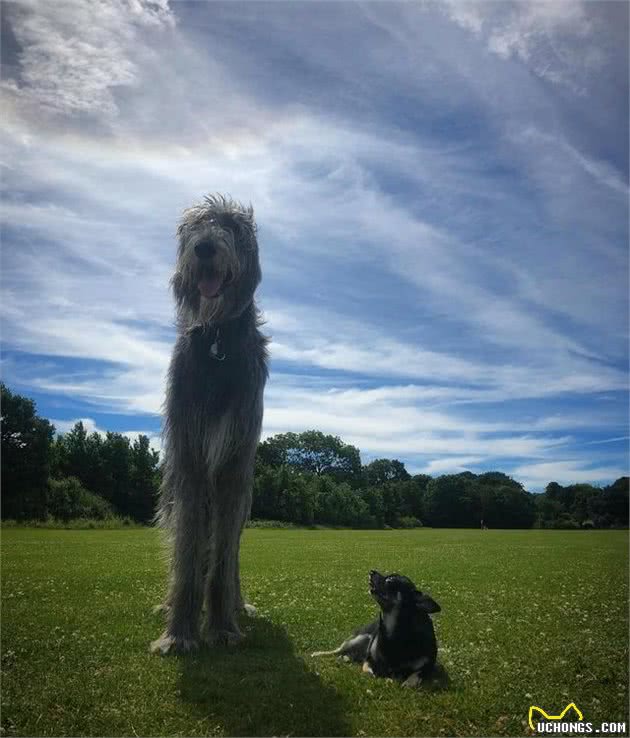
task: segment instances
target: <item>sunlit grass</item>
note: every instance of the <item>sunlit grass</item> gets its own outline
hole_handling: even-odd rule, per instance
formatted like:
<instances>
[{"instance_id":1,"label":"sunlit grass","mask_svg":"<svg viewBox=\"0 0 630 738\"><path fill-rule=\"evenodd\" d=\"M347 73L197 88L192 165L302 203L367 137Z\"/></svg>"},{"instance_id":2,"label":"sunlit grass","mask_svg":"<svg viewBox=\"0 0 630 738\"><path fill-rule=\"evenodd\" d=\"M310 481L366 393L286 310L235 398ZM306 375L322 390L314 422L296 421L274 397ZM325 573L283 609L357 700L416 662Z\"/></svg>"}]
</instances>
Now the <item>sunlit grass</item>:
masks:
<instances>
[{"instance_id":1,"label":"sunlit grass","mask_svg":"<svg viewBox=\"0 0 630 738\"><path fill-rule=\"evenodd\" d=\"M150 611L162 594L166 574L158 534L150 530L71 531L10 529L2 531L2 723L6 735L524 735L531 703L556 713L573 700L591 722L628 720L627 531L456 531L452 530L364 531L246 530L242 559L244 589L261 614L257 621L243 621L249 635L245 644L233 651L220 649L182 658L161 658L147 653L148 642L159 634L162 621ZM366 578L370 568L401 571L440 602L443 612L435 617L441 660L451 679L447 689L406 690L396 683L364 677L356 666L335 660L311 660L310 651L334 647L358 625L372 618L376 610L367 593Z\"/></svg>"}]
</instances>

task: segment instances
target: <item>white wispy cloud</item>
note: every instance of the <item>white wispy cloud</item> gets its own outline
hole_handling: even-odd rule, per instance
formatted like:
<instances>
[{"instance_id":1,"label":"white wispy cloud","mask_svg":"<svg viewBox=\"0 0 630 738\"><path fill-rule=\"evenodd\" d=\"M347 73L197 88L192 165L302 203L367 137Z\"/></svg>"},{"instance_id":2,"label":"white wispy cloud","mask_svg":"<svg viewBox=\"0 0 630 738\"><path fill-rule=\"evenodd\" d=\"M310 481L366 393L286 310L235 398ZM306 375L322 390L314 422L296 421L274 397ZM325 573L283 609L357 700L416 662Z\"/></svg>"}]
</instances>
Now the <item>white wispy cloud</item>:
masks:
<instances>
[{"instance_id":1,"label":"white wispy cloud","mask_svg":"<svg viewBox=\"0 0 630 738\"><path fill-rule=\"evenodd\" d=\"M515 58L527 65L535 74L549 82L567 86L577 92L582 92L580 76L599 68L605 62L605 52L593 40L594 23L587 10L588 2L514 2L492 3L464 0L447 0L444 4L448 16L461 27L484 39L488 50L504 60Z\"/></svg>"},{"instance_id":2,"label":"white wispy cloud","mask_svg":"<svg viewBox=\"0 0 630 738\"><path fill-rule=\"evenodd\" d=\"M586 464L583 460L573 459L563 460L559 459L549 462L526 464L515 467L512 471L512 475L519 479L529 489L539 490L552 480L560 484L593 483L604 483L628 474L628 469L614 464L603 466L594 466Z\"/></svg>"},{"instance_id":3,"label":"white wispy cloud","mask_svg":"<svg viewBox=\"0 0 630 738\"><path fill-rule=\"evenodd\" d=\"M574 163L593 179L595 183L609 189L627 199L630 192L629 186L622 173L618 171L608 163L596 160L583 154L563 138L548 133L534 127L529 127L520 132L520 137L527 145L538 144L546 148L547 154L561 153L556 159L564 162L564 166L568 168ZM568 157L562 155L568 153Z\"/></svg>"},{"instance_id":4,"label":"white wispy cloud","mask_svg":"<svg viewBox=\"0 0 630 738\"><path fill-rule=\"evenodd\" d=\"M468 456L456 457L448 457L434 460L430 462L425 466L419 469L417 468L413 469L413 473L420 473L427 474L431 476L439 476L445 474L457 474L470 469L470 467L483 462L483 457Z\"/></svg>"},{"instance_id":5,"label":"white wispy cloud","mask_svg":"<svg viewBox=\"0 0 630 738\"><path fill-rule=\"evenodd\" d=\"M361 449L364 453L372 455L383 453L417 457L471 454L487 458L545 456L550 450L569 441L569 437L515 432L513 425L500 422L485 422L478 417L472 420L458 413L456 408L444 407L428 410L416 405L415 387L379 387L372 389L326 390L308 391L272 384L268 393L265 418L265 433L269 435L286 430L298 431L307 428L317 428L330 433L338 434Z\"/></svg>"},{"instance_id":6,"label":"white wispy cloud","mask_svg":"<svg viewBox=\"0 0 630 738\"><path fill-rule=\"evenodd\" d=\"M403 455L416 469L448 469L495 460L557 458L576 430L618 428L618 415L593 411L592 396L626 391L627 320L626 185L625 173L583 143L589 138L571 127L548 83L579 99L609 61L598 14L585 4L480 3L356 5L329 4L312 24L312 7L252 4L245 15L233 4L183 4L114 0L109 3L66 0L48 8L27 1L6 14L21 50L5 76L5 125L0 139L4 169L3 341L18 358L5 360L5 370L15 367L24 385L122 413L159 414L173 333L168 281L173 262L175 224L182 209L207 191L220 190L254 203L259 223L264 276L261 299L272 338L272 375L267 395L266 434L314 427L340 434L370 455ZM545 412L531 411L524 422L507 404L545 398ZM582 405L569 413L561 404L568 398ZM495 421L497 403L505 404L501 422ZM481 131L467 132L469 115ZM573 58L579 41L584 58Z\"/></svg>"},{"instance_id":7,"label":"white wispy cloud","mask_svg":"<svg viewBox=\"0 0 630 738\"><path fill-rule=\"evenodd\" d=\"M2 84L5 93L36 109L51 114L76 115L85 113L109 119L118 117L119 109L114 97L114 89L127 86L133 87L141 83L141 77L137 60L148 54L156 38L143 40L142 33L148 30L154 32L174 26L175 17L168 6L168 0L112 0L106 3L89 3L82 0L59 0L54 3L39 3L32 0L5 7L14 34L21 48L19 75L5 77Z\"/></svg>"}]
</instances>

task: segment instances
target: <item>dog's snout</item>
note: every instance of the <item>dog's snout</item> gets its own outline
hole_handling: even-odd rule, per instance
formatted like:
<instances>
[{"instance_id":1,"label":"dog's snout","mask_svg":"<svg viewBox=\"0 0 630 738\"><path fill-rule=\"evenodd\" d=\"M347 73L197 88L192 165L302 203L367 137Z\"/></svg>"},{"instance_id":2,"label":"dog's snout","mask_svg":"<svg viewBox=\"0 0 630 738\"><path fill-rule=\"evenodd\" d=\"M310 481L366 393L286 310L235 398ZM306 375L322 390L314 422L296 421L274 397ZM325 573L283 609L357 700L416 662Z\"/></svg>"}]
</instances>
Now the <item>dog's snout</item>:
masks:
<instances>
[{"instance_id":1,"label":"dog's snout","mask_svg":"<svg viewBox=\"0 0 630 738\"><path fill-rule=\"evenodd\" d=\"M201 259L206 259L211 258L214 254L216 249L214 243L207 241L201 241L195 245L194 250L197 257Z\"/></svg>"}]
</instances>

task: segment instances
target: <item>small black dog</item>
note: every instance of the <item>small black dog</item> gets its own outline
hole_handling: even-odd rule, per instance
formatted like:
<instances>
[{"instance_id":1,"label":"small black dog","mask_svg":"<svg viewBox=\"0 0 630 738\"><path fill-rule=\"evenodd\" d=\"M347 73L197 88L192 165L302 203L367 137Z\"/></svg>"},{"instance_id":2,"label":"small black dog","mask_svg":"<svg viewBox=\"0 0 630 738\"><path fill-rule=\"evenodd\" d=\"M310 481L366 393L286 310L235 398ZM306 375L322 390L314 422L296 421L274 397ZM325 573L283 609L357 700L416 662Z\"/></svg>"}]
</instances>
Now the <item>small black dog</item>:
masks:
<instances>
[{"instance_id":1,"label":"small black dog","mask_svg":"<svg viewBox=\"0 0 630 738\"><path fill-rule=\"evenodd\" d=\"M372 675L402 679L405 686L416 686L436 668L437 644L430 614L440 612L441 608L431 597L419 591L410 579L398 574L383 575L373 570L369 574L370 593L382 609L378 619L358 629L334 651L316 652L311 656L332 655L345 656L356 662L363 662L363 671Z\"/></svg>"}]
</instances>

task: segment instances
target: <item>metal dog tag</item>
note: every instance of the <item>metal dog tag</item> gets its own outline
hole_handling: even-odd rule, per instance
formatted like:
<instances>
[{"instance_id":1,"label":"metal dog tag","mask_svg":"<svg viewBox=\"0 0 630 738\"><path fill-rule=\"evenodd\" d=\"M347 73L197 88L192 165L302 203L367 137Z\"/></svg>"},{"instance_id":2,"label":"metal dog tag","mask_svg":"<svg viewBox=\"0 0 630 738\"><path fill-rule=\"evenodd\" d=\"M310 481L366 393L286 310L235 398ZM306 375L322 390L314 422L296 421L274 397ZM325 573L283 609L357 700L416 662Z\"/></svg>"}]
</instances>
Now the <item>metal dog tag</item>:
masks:
<instances>
[{"instance_id":1,"label":"metal dog tag","mask_svg":"<svg viewBox=\"0 0 630 738\"><path fill-rule=\"evenodd\" d=\"M210 354L212 358L219 361L223 361L225 358L225 353L219 353L219 345L218 340L214 340L216 341L210 346Z\"/></svg>"}]
</instances>

